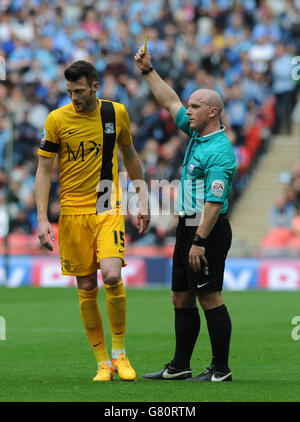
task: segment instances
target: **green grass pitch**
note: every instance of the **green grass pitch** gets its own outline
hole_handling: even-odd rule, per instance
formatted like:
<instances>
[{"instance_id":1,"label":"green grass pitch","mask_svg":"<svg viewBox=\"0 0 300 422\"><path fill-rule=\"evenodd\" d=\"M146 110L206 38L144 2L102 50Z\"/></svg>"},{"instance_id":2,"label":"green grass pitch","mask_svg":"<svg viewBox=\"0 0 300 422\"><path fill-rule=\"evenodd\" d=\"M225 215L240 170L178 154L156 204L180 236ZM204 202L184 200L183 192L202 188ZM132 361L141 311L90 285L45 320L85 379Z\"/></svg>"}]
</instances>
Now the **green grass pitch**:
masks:
<instances>
[{"instance_id":1,"label":"green grass pitch","mask_svg":"<svg viewBox=\"0 0 300 422\"><path fill-rule=\"evenodd\" d=\"M77 292L75 288L56 289L48 288L22 288L14 289L0 288L0 314L6 320L6 340L0 341L1 378L0 402L173 402L300 402L300 377L299 364L300 342L292 339L291 332L294 327L291 322L293 317L300 314L300 292L243 291L237 292L224 291L224 300L230 312L233 326L230 359L230 365L233 375L233 383L188 383L184 381L154 381L143 379L143 373L161 369L172 358L174 346L173 311L170 299L170 292L166 289L127 289L128 300L127 335L126 347L128 355L137 373L137 382L123 382L116 374L114 382L96 383L92 381L96 368L96 362L82 327L79 312ZM210 362L210 348L204 315L201 310L201 330L194 352L191 364L193 375L200 373ZM108 350L111 348L104 292L102 288L99 293L99 301L105 325Z\"/></svg>"}]
</instances>

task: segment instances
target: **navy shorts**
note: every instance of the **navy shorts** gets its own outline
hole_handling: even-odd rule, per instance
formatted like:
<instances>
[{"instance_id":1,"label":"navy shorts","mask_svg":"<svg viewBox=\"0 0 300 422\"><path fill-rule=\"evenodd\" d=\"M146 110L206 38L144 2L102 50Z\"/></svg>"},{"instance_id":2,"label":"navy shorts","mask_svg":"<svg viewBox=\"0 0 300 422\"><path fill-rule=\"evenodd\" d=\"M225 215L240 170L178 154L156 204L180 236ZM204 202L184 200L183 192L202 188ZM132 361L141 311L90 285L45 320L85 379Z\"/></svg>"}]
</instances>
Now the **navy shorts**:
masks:
<instances>
[{"instance_id":1,"label":"navy shorts","mask_svg":"<svg viewBox=\"0 0 300 422\"><path fill-rule=\"evenodd\" d=\"M231 245L232 235L231 227L227 217L224 215L220 215L215 225L207 239L208 244L205 250L205 255L209 267L205 270L204 262L201 262L201 270L195 273L189 263L189 254L198 225L194 226L187 225L186 220L190 217L179 217L176 233L176 241L173 256L172 283L172 290L176 292L184 291L205 292L213 292L222 290L225 264L225 260Z\"/></svg>"}]
</instances>

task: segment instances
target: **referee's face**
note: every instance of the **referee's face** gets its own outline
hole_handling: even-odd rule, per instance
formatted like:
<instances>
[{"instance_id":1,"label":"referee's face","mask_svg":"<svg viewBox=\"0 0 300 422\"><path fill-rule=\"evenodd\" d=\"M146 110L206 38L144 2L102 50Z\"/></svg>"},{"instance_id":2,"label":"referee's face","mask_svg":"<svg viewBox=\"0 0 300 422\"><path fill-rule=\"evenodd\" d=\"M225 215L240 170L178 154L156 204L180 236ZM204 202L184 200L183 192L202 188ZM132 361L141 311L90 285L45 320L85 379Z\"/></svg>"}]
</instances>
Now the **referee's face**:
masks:
<instances>
[{"instance_id":1,"label":"referee's face","mask_svg":"<svg viewBox=\"0 0 300 422\"><path fill-rule=\"evenodd\" d=\"M91 87L85 77L81 77L78 81L74 82L66 81L66 88L68 95L72 102L77 113L85 113L92 112L96 108L98 104L97 102L96 93L99 87L99 83L95 81Z\"/></svg>"},{"instance_id":2,"label":"referee's face","mask_svg":"<svg viewBox=\"0 0 300 422\"><path fill-rule=\"evenodd\" d=\"M210 122L212 117L215 117L216 113L211 109L215 109L206 96L201 94L198 90L193 93L190 97L186 114L189 116L189 122L192 129L196 130L200 133L207 127Z\"/></svg>"}]
</instances>

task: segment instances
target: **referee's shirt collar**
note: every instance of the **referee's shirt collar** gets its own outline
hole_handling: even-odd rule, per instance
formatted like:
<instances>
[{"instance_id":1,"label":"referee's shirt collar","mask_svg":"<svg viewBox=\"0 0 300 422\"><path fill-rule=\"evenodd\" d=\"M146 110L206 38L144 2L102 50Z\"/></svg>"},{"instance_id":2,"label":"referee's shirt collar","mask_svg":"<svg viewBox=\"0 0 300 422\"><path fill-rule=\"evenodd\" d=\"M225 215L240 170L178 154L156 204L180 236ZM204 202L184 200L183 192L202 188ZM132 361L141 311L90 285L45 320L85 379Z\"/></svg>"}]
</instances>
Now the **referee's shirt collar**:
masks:
<instances>
[{"instance_id":1,"label":"referee's shirt collar","mask_svg":"<svg viewBox=\"0 0 300 422\"><path fill-rule=\"evenodd\" d=\"M214 132L204 136L200 137L197 131L194 132L193 138L194 138L198 141L202 142L206 142L212 139L217 137L223 133L225 132L225 127L224 125L220 125L220 130Z\"/></svg>"}]
</instances>

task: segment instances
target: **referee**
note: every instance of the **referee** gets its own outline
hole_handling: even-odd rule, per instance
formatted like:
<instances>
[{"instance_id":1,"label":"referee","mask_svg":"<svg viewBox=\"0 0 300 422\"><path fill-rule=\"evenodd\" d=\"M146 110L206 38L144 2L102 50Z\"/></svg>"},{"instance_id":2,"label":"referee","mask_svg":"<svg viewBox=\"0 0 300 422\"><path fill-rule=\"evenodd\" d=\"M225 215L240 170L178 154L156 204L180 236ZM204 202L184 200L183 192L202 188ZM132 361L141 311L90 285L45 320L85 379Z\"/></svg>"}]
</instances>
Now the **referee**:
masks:
<instances>
[{"instance_id":1,"label":"referee","mask_svg":"<svg viewBox=\"0 0 300 422\"><path fill-rule=\"evenodd\" d=\"M232 376L228 361L231 332L231 319L222 298L222 291L225 260L231 244L232 233L226 214L228 207L228 195L231 189L236 166L234 153L230 142L220 121L223 105L221 98L215 91L200 88L191 94L186 109L173 89L162 80L151 64L151 54L140 46L135 57L135 63L142 72L155 98L171 115L179 128L191 138L185 155L177 205L179 216L173 259L172 288L172 298L175 314L175 333L176 341L174 357L162 370L144 375L147 379L160 379L196 381L232 381ZM196 301L197 297L205 315L212 349L212 360L206 370L196 377L192 377L190 361L200 329L200 317Z\"/></svg>"}]
</instances>

